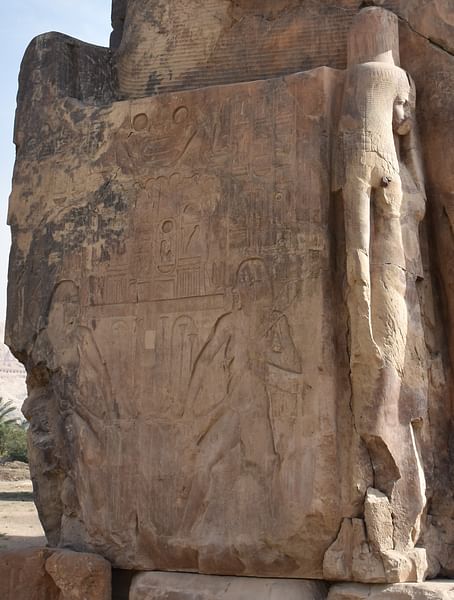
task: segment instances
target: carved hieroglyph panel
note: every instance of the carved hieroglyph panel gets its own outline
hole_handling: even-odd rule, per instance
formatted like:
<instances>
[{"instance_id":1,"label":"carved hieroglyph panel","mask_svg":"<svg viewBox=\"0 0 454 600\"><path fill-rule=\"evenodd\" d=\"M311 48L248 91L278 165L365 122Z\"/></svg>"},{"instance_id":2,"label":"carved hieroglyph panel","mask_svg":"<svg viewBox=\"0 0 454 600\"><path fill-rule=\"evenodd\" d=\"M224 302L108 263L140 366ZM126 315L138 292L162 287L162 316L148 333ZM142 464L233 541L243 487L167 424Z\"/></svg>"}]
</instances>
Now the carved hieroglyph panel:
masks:
<instances>
[{"instance_id":1,"label":"carved hieroglyph panel","mask_svg":"<svg viewBox=\"0 0 454 600\"><path fill-rule=\"evenodd\" d=\"M310 0L246 0L233 3L227 0L169 0L165 3L154 0L143 0L139 3L130 1L125 7L126 17L121 32L122 38L114 55L118 76L119 90L123 98L136 98L158 93L200 88L206 86L264 79L324 66L344 68L346 63L346 36L353 16L362 0L333 0L321 3Z\"/></svg>"},{"instance_id":2,"label":"carved hieroglyph panel","mask_svg":"<svg viewBox=\"0 0 454 600\"><path fill-rule=\"evenodd\" d=\"M181 91L295 72L321 65L345 67L347 31L361 0L332 0L329 5L311 0L223 0L125 3L114 2L115 48L120 44L121 5L131 7L121 46L115 54L53 32L34 39L27 51L21 69L15 136L17 155L9 215L12 232L6 341L27 367L29 395L23 410L30 422L30 459L39 513L51 545L98 551L116 565L133 569L197 570L212 573L372 579L369 542L375 543L364 500L386 505L377 488L398 480L391 499L392 528L412 534L407 538L415 565L427 551L430 575L453 575L449 445L450 425L448 360L445 313L452 312L452 168L449 149L452 136L452 55L448 2L385 0L379 3L399 14L401 65L416 81L418 115L426 165L426 186L416 185L418 142L398 143L402 210L386 248L398 252L399 284L393 296L376 276L393 271L397 262L381 249L386 269L374 270L371 305L382 305L380 319L400 336L399 393L385 427L395 449L393 463L372 460L352 420L357 396L349 386L352 331L346 274L345 193L330 194L328 179L342 173L334 144L341 115L343 74L327 69L264 82ZM169 96L110 104L119 94L130 99L161 91ZM420 571L404 574L413 563L399 560L400 577L416 577ZM374 214L371 245L382 238ZM391 306L400 307L399 327L393 327ZM365 40L381 39L375 26ZM113 62L119 73L119 90L112 74ZM366 360L365 382L374 379ZM365 412L376 426L375 409ZM396 525L401 516L411 528ZM398 142L390 135L388 151ZM323 557L331 570L322 573Z\"/></svg>"},{"instance_id":3,"label":"carved hieroglyph panel","mask_svg":"<svg viewBox=\"0 0 454 600\"><path fill-rule=\"evenodd\" d=\"M44 274L18 298L19 322L30 322L38 333L31 353L35 365L45 363L51 374L45 391L61 419L64 442L60 464L64 472L60 543L97 550L120 567L153 568L267 575L321 576L322 555L336 535L342 508L336 434L338 385L332 322L336 297L331 290L329 229L329 93L341 75L325 68L313 72L265 82L215 88L116 104L96 111L75 105L64 120L69 132L61 144L59 131L45 137L50 151L25 145L17 170L9 220L28 224L16 230L17 252L23 253L24 268ZM47 118L52 129L63 108L57 106ZM29 169L30 176L22 179L20 173Z\"/></svg>"}]
</instances>

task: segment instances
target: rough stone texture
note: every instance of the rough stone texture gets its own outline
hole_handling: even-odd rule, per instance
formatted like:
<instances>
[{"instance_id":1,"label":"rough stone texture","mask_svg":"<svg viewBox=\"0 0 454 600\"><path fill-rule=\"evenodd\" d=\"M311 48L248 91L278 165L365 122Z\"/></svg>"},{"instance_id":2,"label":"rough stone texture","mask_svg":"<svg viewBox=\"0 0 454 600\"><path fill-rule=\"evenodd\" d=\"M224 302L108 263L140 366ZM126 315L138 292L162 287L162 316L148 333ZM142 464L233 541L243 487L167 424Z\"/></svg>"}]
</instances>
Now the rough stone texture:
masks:
<instances>
[{"instance_id":1,"label":"rough stone texture","mask_svg":"<svg viewBox=\"0 0 454 600\"><path fill-rule=\"evenodd\" d=\"M391 506L387 496L379 491L371 488L367 491L364 508L364 516L369 542L372 548L378 552L390 550L394 549L393 532L393 526Z\"/></svg>"},{"instance_id":2,"label":"rough stone texture","mask_svg":"<svg viewBox=\"0 0 454 600\"><path fill-rule=\"evenodd\" d=\"M223 0L173 0L167 1L145 0L139 3L130 1L126 3L126 17L122 41L117 54L117 59L120 93L126 97L139 97L159 92L201 87L208 85L260 79L324 66L345 67L345 51L346 35L352 17L361 0L341 0L337 2L320 2L313 0L241 0L237 1Z\"/></svg>"},{"instance_id":3,"label":"rough stone texture","mask_svg":"<svg viewBox=\"0 0 454 600\"><path fill-rule=\"evenodd\" d=\"M46 561L45 568L60 591L59 600L111 600L112 596L111 581L111 565L101 557L93 554L79 553L66 550L60 550L53 553L51 557Z\"/></svg>"},{"instance_id":4,"label":"rough stone texture","mask_svg":"<svg viewBox=\"0 0 454 600\"><path fill-rule=\"evenodd\" d=\"M356 584L344 584L334 585L330 590L328 596L328 600L428 600L451 600L454 596L454 583L446 581L432 581L425 583L413 583L375 586Z\"/></svg>"},{"instance_id":5,"label":"rough stone texture","mask_svg":"<svg viewBox=\"0 0 454 600\"><path fill-rule=\"evenodd\" d=\"M124 1L114 1L112 50L96 48L54 33L38 37L27 50L21 71L15 137L17 157L9 215L13 235L8 292L7 343L27 367L29 395L23 410L30 421L31 468L40 516L51 544L99 553L121 568L201 571L205 573L390 582L453 574L454 512L452 459L452 362L454 358L453 177L454 111L453 12L449 1L393 0L378 3L400 16L378 9L359 11L360 1Z\"/></svg>"},{"instance_id":6,"label":"rough stone texture","mask_svg":"<svg viewBox=\"0 0 454 600\"><path fill-rule=\"evenodd\" d=\"M441 573L447 576L454 576L454 565L453 554L444 543L453 539L454 527L454 501L452 479L453 475L452 466L453 432L452 411L445 402L447 397L453 399L452 375L442 375L439 364L452 362L454 355L454 270L451 258L454 239L454 207L453 200L454 178L450 153L445 150L451 148L454 141L454 97L452 93L454 82L454 56L449 52L430 42L423 30L423 35L416 34L409 27L403 27L401 33L401 48L402 60L411 74L419 91L418 102L418 119L425 161L427 195L430 202L430 235L429 242L432 248L432 260L435 265L434 276L439 294L436 300L442 308L444 317L442 325L437 322L429 305L426 309L426 313L432 323L427 340L430 350L430 376L433 383L433 391L429 398L429 419L438 432L432 438L435 475L429 479L429 493L432 497L429 520L433 524L424 534L426 544L435 547L436 563L433 568L441 568ZM442 353L434 352L435 347L445 334L449 343L449 357L445 348ZM450 25L450 39L452 45L452 9L450 3L433 3L446 6L443 14L451 16L445 25ZM448 377L449 395L445 396L445 377ZM443 29L443 23L439 23L439 30Z\"/></svg>"},{"instance_id":7,"label":"rough stone texture","mask_svg":"<svg viewBox=\"0 0 454 600\"><path fill-rule=\"evenodd\" d=\"M0 599L5 600L111 600L112 595L111 586L111 568L109 563L99 556L51 548L34 549L10 552L0 552Z\"/></svg>"},{"instance_id":8,"label":"rough stone texture","mask_svg":"<svg viewBox=\"0 0 454 600\"><path fill-rule=\"evenodd\" d=\"M31 208L24 189L16 188L10 220L33 222L34 238L26 248L28 269L43 269L42 276L28 278L41 288L27 311L38 319L45 309L48 316L29 350L33 365L26 411L32 421L34 477L38 491L56 500L38 504L46 528L53 540L102 553L120 567L165 568L246 574L320 576L323 550L335 535L341 513L341 490L336 471L336 365L332 300L326 292L331 279L328 160L330 152L325 132L330 128L330 91L341 75L330 69L321 70L263 83L187 92L174 98L159 96L143 101L126 102L103 108L103 128L94 161L80 154L87 123L97 122L99 110L78 105L64 119L71 132L55 176L79 188L68 205L47 187L43 174L55 168L55 155L39 164L39 174L33 155L19 163L26 171L25 186L36 172L35 197L49 193L52 200ZM311 318L322 299L327 305L324 323ZM50 267L37 258L50 243L54 249ZM51 111L65 113L68 100L54 103ZM27 246L28 227L17 234ZM299 476L303 469L311 484L309 488ZM307 158L298 168L297 155ZM50 466L46 449L53 448ZM156 171L150 179L150 160ZM315 342L304 345L307 334ZM142 129L144 121L154 128Z\"/></svg>"},{"instance_id":9,"label":"rough stone texture","mask_svg":"<svg viewBox=\"0 0 454 600\"><path fill-rule=\"evenodd\" d=\"M163 600L168 598L174 600L255 600L259 599L274 600L325 600L327 596L327 586L320 582L299 581L295 580L258 579L239 577L226 577L186 574L164 573L147 573L136 575L133 579L128 600Z\"/></svg>"},{"instance_id":10,"label":"rough stone texture","mask_svg":"<svg viewBox=\"0 0 454 600\"><path fill-rule=\"evenodd\" d=\"M344 69L346 65L346 39L352 19L363 4L375 4L392 10L418 34L426 37L452 53L454 49L453 35L454 21L451 0L378 0L366 3L361 0L333 0L322 2L315 0L210 0L203 2L196 0L143 0L139 3L131 0L113 0L113 6L115 41L113 45L116 49L122 36L117 58L121 94L127 97L139 97L162 91L172 91L209 85L259 79L324 66Z\"/></svg>"},{"instance_id":11,"label":"rough stone texture","mask_svg":"<svg viewBox=\"0 0 454 600\"><path fill-rule=\"evenodd\" d=\"M3 600L59 600L59 592L45 569L46 560L51 556L52 551L48 549L32 549L27 550L8 552L0 552L0 598Z\"/></svg>"}]
</instances>

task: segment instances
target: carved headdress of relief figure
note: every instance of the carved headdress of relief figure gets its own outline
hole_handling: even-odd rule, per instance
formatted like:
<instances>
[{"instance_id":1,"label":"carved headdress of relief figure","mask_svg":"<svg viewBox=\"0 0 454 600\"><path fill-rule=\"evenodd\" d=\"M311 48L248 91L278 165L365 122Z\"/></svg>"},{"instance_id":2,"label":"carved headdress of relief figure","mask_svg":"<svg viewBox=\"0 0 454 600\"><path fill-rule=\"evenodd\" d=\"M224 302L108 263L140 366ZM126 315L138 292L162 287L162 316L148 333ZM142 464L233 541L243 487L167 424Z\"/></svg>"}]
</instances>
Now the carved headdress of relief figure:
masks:
<instances>
[{"instance_id":1,"label":"carved headdress of relief figure","mask_svg":"<svg viewBox=\"0 0 454 600\"><path fill-rule=\"evenodd\" d=\"M400 66L398 18L395 14L379 7L369 7L361 10L356 16L350 29L347 44L347 62L349 68L362 63L375 62L381 62Z\"/></svg>"},{"instance_id":2,"label":"carved headdress of relief figure","mask_svg":"<svg viewBox=\"0 0 454 600\"><path fill-rule=\"evenodd\" d=\"M374 152L390 165L393 171L399 172L399 166L393 134L386 104L387 87L395 89L397 83L402 106L414 99L414 88L408 75L400 66L398 18L394 13L379 7L369 7L362 10L356 15L350 30L347 47L348 65L345 79L341 113L336 141L334 145L332 187L332 191L338 191L344 186L346 178L346 168L354 162L364 163L364 152Z\"/></svg>"}]
</instances>

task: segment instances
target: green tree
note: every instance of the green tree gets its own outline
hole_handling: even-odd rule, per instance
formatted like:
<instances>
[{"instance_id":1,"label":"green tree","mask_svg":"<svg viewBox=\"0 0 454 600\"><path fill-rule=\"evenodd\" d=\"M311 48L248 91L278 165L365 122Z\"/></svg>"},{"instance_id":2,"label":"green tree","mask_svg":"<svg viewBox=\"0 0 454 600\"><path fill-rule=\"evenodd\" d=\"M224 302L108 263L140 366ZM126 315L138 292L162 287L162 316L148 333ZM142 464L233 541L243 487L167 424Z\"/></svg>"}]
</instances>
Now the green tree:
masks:
<instances>
[{"instance_id":1,"label":"green tree","mask_svg":"<svg viewBox=\"0 0 454 600\"><path fill-rule=\"evenodd\" d=\"M15 410L14 404L10 401L5 401L0 397L0 457L6 458L12 460L19 460L24 462L28 462L27 453L27 434L26 430L27 426L27 422L19 423L18 418L12 416Z\"/></svg>"},{"instance_id":2,"label":"green tree","mask_svg":"<svg viewBox=\"0 0 454 600\"><path fill-rule=\"evenodd\" d=\"M23 424L14 423L7 426L6 429L3 440L3 452L7 459L17 461L28 462L27 441L27 433L26 426Z\"/></svg>"}]
</instances>

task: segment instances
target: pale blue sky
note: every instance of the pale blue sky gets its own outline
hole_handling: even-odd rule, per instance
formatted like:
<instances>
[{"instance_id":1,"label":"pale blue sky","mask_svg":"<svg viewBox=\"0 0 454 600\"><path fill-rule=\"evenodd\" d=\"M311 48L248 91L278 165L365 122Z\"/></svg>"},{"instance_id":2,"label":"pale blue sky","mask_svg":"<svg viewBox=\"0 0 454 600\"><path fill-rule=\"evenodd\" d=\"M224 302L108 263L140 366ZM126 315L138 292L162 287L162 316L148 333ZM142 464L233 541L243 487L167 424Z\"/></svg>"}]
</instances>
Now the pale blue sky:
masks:
<instances>
[{"instance_id":1,"label":"pale blue sky","mask_svg":"<svg viewBox=\"0 0 454 600\"><path fill-rule=\"evenodd\" d=\"M110 23L111 0L0 0L0 80L1 84L0 101L0 321L4 321L6 309L6 296L7 270L10 240L9 229L6 225L8 198L11 188L11 179L14 160L14 149L12 138L17 87L17 81L21 59L30 40L38 34L50 31L58 31L91 43L108 46L111 28Z\"/></svg>"}]
</instances>

